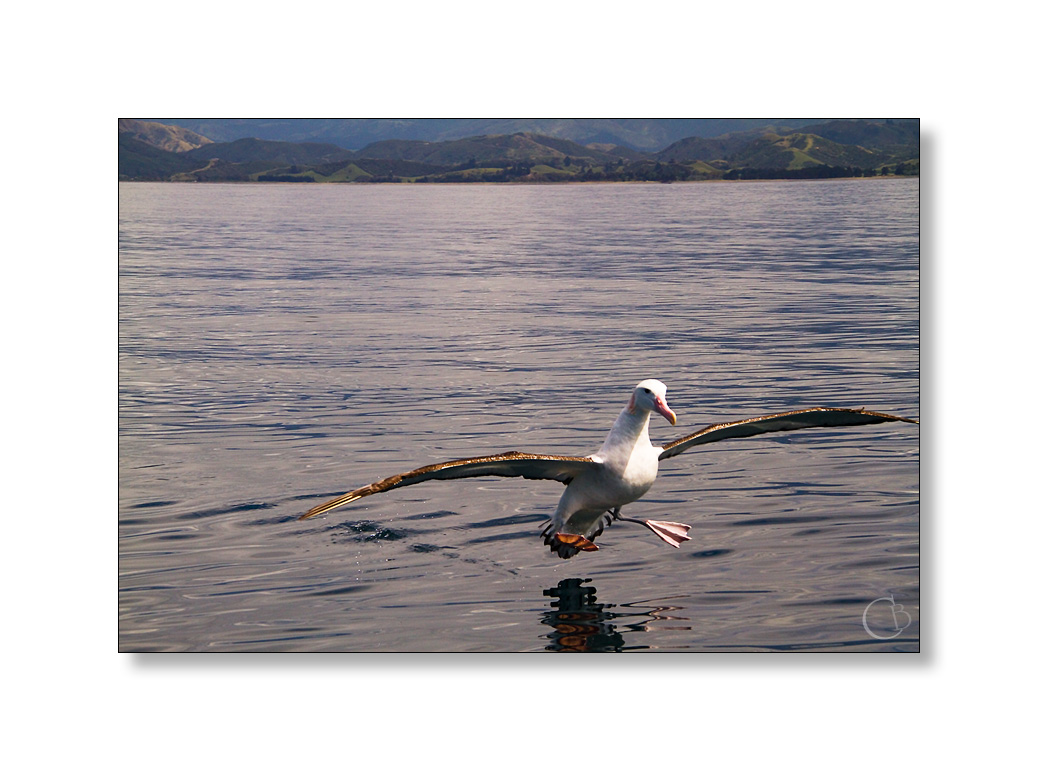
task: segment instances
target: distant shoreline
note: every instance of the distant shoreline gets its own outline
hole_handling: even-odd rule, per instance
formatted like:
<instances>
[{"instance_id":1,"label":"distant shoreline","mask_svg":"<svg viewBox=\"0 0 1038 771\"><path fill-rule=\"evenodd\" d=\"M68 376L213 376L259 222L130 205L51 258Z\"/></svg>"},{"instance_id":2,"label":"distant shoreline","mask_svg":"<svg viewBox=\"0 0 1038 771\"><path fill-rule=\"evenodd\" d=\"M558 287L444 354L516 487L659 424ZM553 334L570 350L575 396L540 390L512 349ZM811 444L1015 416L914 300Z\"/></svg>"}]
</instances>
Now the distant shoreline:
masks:
<instances>
[{"instance_id":1,"label":"distant shoreline","mask_svg":"<svg viewBox=\"0 0 1038 771\"><path fill-rule=\"evenodd\" d=\"M399 180L395 181L335 182L260 181L256 180L158 180L118 179L119 183L143 184L206 185L220 184L233 185L275 185L296 187L325 186L408 186L431 187L518 186L569 186L592 185L654 185L725 184L779 182L813 182L865 181L920 179L920 174L831 177L827 178L797 178L711 179L661 181L645 180L520 180L500 182L482 180L469 182L457 181L431 181L423 182Z\"/></svg>"}]
</instances>

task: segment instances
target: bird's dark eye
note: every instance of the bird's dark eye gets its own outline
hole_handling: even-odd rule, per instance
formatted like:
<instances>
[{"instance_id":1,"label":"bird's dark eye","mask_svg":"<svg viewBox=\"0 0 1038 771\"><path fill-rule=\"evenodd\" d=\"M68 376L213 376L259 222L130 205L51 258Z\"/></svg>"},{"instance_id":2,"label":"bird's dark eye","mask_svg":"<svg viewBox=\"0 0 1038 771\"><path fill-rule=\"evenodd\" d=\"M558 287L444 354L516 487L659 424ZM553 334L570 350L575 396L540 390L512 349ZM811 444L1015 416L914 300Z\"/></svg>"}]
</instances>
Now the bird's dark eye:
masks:
<instances>
[{"instance_id":1,"label":"bird's dark eye","mask_svg":"<svg viewBox=\"0 0 1038 771\"><path fill-rule=\"evenodd\" d=\"M647 394L651 394L652 393L650 389L648 388L642 388L643 392Z\"/></svg>"}]
</instances>

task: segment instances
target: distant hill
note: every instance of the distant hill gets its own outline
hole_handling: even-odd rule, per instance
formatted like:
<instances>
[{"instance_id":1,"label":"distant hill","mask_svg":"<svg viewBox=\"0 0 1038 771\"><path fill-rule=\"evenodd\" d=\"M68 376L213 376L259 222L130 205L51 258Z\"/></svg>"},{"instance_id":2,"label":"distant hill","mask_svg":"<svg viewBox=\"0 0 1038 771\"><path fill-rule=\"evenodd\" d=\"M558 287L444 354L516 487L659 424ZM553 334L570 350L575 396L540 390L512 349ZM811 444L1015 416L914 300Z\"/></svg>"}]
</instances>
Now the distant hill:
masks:
<instances>
[{"instance_id":1,"label":"distant hill","mask_svg":"<svg viewBox=\"0 0 1038 771\"><path fill-rule=\"evenodd\" d=\"M858 146L840 144L816 135L796 132L785 135L767 134L751 142L726 157L729 166L768 169L799 169L815 165L844 166L872 168L890 160L885 154L881 155Z\"/></svg>"},{"instance_id":2,"label":"distant hill","mask_svg":"<svg viewBox=\"0 0 1038 771\"><path fill-rule=\"evenodd\" d=\"M762 118L702 119L414 119L199 119L155 118L149 120L187 128L221 143L244 138L297 142L328 142L347 149L357 150L376 142L389 139L434 142L452 141L475 136L506 135L525 133L556 137L585 145L599 144L624 146L643 152L656 152L680 139L691 136L710 138L724 134L768 127L793 129L820 121L816 119Z\"/></svg>"},{"instance_id":3,"label":"distant hill","mask_svg":"<svg viewBox=\"0 0 1038 771\"><path fill-rule=\"evenodd\" d=\"M723 159L748 145L757 135L756 133L725 134L715 138L705 138L692 136L679 140L655 154L656 158L672 161L713 161Z\"/></svg>"},{"instance_id":4,"label":"distant hill","mask_svg":"<svg viewBox=\"0 0 1038 771\"><path fill-rule=\"evenodd\" d=\"M251 138L225 143L213 143L188 151L185 155L201 160L218 159L232 163L248 163L260 161L278 164L316 164L348 159L353 156L353 152L328 143L267 141Z\"/></svg>"},{"instance_id":5,"label":"distant hill","mask_svg":"<svg viewBox=\"0 0 1038 771\"><path fill-rule=\"evenodd\" d=\"M446 166L484 164L495 162L501 165L518 161L523 161L534 164L563 161L567 158L602 163L619 159L619 155L589 148L571 141L540 135L519 133L510 135L476 136L458 140L439 142L428 142L412 140L386 140L374 143L358 150L355 157L407 160Z\"/></svg>"},{"instance_id":6,"label":"distant hill","mask_svg":"<svg viewBox=\"0 0 1038 771\"><path fill-rule=\"evenodd\" d=\"M898 146L919 146L919 124L917 120L906 120L896 121L889 119L883 121L851 120L835 120L825 123L801 127L800 132L807 134L814 134L841 144L857 145L869 148L876 148Z\"/></svg>"},{"instance_id":7,"label":"distant hill","mask_svg":"<svg viewBox=\"0 0 1038 771\"><path fill-rule=\"evenodd\" d=\"M151 181L168 181L175 175L189 172L199 167L198 161L183 154L161 149L155 146L136 139L130 132L119 134L118 145L118 169L119 179Z\"/></svg>"},{"instance_id":8,"label":"distant hill","mask_svg":"<svg viewBox=\"0 0 1038 771\"><path fill-rule=\"evenodd\" d=\"M919 129L917 121L907 121L878 123L862 120L838 120L788 131L762 130L728 134L714 139L686 138L657 153L655 157L680 162L697 161L720 162L718 167L796 170L815 165L879 168L886 164L895 164L901 161L919 160Z\"/></svg>"},{"instance_id":9,"label":"distant hill","mask_svg":"<svg viewBox=\"0 0 1038 771\"><path fill-rule=\"evenodd\" d=\"M126 135L134 139L162 150L173 152L185 152L212 142L212 140L195 132L177 125L165 125L160 123L141 121L129 119L119 119L118 124L120 136Z\"/></svg>"},{"instance_id":10,"label":"distant hill","mask_svg":"<svg viewBox=\"0 0 1038 771\"><path fill-rule=\"evenodd\" d=\"M124 180L326 182L447 182L676 181L710 179L817 178L919 173L919 123L915 120L838 120L818 123L808 122L801 128L764 127L712 137L687 136L651 154L613 143L595 143L593 147L555 136L525 132L481 135L436 142L411 139L378 140L354 152L328 142L292 142L247 138L226 142L211 142L175 153L137 138L141 136L165 145L171 137L188 137L172 127L152 127L145 133L121 122L119 140L119 178Z\"/></svg>"}]
</instances>

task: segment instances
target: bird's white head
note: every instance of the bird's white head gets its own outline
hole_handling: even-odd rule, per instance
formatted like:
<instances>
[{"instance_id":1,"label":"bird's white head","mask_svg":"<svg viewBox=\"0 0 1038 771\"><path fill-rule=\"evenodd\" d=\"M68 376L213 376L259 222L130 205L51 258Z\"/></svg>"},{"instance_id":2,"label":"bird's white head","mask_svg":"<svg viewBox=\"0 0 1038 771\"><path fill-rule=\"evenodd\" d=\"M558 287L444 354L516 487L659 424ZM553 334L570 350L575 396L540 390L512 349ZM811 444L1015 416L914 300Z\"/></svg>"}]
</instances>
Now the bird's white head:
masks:
<instances>
[{"instance_id":1,"label":"bird's white head","mask_svg":"<svg viewBox=\"0 0 1038 771\"><path fill-rule=\"evenodd\" d=\"M669 407L666 401L666 385L659 380L650 379L640 382L635 389L627 408L632 413L640 409L650 412L657 412L669 421L672 425L676 425L677 419L676 415Z\"/></svg>"}]
</instances>

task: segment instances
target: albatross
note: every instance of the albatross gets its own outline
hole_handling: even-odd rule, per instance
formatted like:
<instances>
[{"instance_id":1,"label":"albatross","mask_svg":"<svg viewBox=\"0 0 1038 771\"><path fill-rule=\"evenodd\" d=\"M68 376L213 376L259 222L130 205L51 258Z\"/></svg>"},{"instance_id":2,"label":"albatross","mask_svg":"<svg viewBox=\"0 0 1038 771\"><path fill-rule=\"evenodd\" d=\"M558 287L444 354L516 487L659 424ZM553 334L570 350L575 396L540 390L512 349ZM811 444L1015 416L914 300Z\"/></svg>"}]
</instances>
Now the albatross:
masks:
<instances>
[{"instance_id":1,"label":"albatross","mask_svg":"<svg viewBox=\"0 0 1038 771\"><path fill-rule=\"evenodd\" d=\"M676 547L689 539L689 524L621 516L621 508L645 496L657 477L659 462L692 448L717 441L806 428L856 426L896 421L917 424L917 420L862 409L812 408L711 425L692 434L658 447L651 443L648 431L650 417L654 412L676 426L677 418L666 402L666 384L653 378L639 383L597 453L580 457L511 451L500 454L452 460L423 467L386 478L336 497L307 511L300 519L309 519L365 497L430 480L445 480L483 476L520 477L538 480L555 480L566 486L554 513L541 533L546 545L565 560L583 551L598 551L594 541L612 521L634 522L644 526L669 545Z\"/></svg>"}]
</instances>

